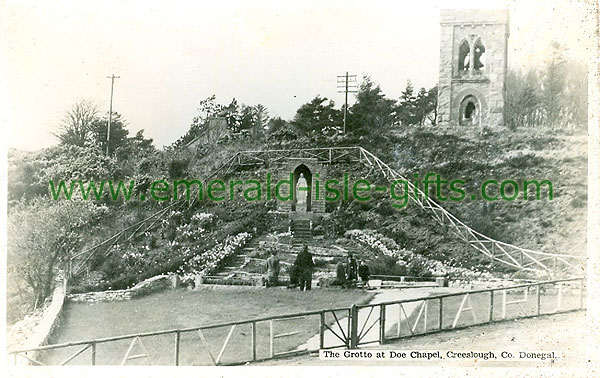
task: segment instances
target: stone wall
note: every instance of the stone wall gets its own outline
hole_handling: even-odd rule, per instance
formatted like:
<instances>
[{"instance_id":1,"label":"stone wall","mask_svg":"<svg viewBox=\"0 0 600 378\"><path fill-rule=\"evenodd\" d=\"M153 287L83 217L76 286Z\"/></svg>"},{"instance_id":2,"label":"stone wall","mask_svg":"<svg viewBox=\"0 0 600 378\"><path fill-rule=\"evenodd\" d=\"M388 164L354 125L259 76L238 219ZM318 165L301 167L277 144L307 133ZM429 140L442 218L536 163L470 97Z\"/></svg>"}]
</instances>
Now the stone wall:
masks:
<instances>
[{"instance_id":1,"label":"stone wall","mask_svg":"<svg viewBox=\"0 0 600 378\"><path fill-rule=\"evenodd\" d=\"M65 278L63 281L58 282L48 303L40 312L27 316L12 327L7 337L7 347L9 350L22 349L33 349L45 345L47 341L57 324L64 305L67 281ZM23 358L17 358L17 365L31 365L31 362ZM28 352L27 356L35 360L38 353L34 352ZM14 364L14 359L11 358L9 362Z\"/></svg>"},{"instance_id":2,"label":"stone wall","mask_svg":"<svg viewBox=\"0 0 600 378\"><path fill-rule=\"evenodd\" d=\"M160 275L148 279L139 283L130 289L116 290L112 290L97 292L93 292L77 294L71 294L67 296L68 300L76 302L87 302L110 301L128 300L132 298L141 296L160 291L173 287L173 280L174 278L168 275Z\"/></svg>"}]
</instances>

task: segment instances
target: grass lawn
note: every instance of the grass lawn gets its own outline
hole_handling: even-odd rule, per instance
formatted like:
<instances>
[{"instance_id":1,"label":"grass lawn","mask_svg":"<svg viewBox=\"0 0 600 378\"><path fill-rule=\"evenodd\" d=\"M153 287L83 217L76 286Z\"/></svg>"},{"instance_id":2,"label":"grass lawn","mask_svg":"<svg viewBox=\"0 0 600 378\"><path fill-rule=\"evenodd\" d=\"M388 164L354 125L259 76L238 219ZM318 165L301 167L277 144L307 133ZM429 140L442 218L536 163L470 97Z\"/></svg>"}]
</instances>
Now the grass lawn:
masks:
<instances>
[{"instance_id":1,"label":"grass lawn","mask_svg":"<svg viewBox=\"0 0 600 378\"><path fill-rule=\"evenodd\" d=\"M355 303L364 303L373 295L357 290L340 290L318 289L307 292L294 290L242 288L220 290L171 290L128 301L91 303L67 303L60 324L49 343L54 344L160 330L190 327L283 314L331 308L348 307ZM274 334L278 334L299 331L294 335L275 339L274 348L275 353L293 350L318 332L319 315L304 318L274 322ZM149 355L152 365L174 365L175 334L141 338L142 343ZM250 324L236 327L221 360L224 363L251 360L252 356ZM181 334L180 365L212 365L211 359L197 332ZM122 340L97 345L96 364L120 364L132 340ZM223 327L203 332L213 356L217 357L231 327ZM269 356L269 322L257 323L257 359ZM43 355L43 361L50 364L58 364L82 347L81 346L58 349ZM89 349L73 360L69 364L90 364L91 356ZM136 344L130 355L143 354L142 345ZM148 364L147 359L130 360L127 364Z\"/></svg>"}]
</instances>

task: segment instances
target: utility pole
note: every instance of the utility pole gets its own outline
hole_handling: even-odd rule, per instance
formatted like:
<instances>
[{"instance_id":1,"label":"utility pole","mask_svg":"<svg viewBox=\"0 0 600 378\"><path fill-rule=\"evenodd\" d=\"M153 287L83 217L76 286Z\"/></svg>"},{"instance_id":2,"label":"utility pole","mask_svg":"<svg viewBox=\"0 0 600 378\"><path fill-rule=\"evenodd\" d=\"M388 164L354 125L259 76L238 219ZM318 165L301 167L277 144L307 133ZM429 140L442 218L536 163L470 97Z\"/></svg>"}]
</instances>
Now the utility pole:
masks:
<instances>
[{"instance_id":1,"label":"utility pole","mask_svg":"<svg viewBox=\"0 0 600 378\"><path fill-rule=\"evenodd\" d=\"M346 125L348 102L348 93L356 93L358 90L357 75L349 75L347 71L344 75L337 75L337 85L338 93L345 93L344 113L343 124L343 133L346 134Z\"/></svg>"},{"instance_id":2,"label":"utility pole","mask_svg":"<svg viewBox=\"0 0 600 378\"><path fill-rule=\"evenodd\" d=\"M106 156L110 155L109 154L109 146L110 134L112 118L112 105L113 97L114 81L116 78L120 78L119 76L115 76L113 73L112 75L107 77L111 79L111 91L110 100L109 113L109 117L107 129L107 137Z\"/></svg>"}]
</instances>

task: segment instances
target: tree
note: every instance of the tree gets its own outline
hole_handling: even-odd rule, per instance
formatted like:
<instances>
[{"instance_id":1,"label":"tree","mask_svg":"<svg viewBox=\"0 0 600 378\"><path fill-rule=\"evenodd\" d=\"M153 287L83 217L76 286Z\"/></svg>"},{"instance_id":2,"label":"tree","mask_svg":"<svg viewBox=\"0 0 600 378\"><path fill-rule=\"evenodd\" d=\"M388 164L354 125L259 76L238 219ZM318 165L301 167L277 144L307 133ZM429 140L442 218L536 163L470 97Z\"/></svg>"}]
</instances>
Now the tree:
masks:
<instances>
[{"instance_id":1,"label":"tree","mask_svg":"<svg viewBox=\"0 0 600 378\"><path fill-rule=\"evenodd\" d=\"M86 141L88 141L91 135L91 129L94 122L97 118L98 113L97 106L88 100L81 100L73 105L66 113L60 123L58 132L54 134L59 139L60 143L72 145L83 146Z\"/></svg>"},{"instance_id":2,"label":"tree","mask_svg":"<svg viewBox=\"0 0 600 378\"><path fill-rule=\"evenodd\" d=\"M240 131L245 130L243 131L250 132L254 129L257 121L257 117L256 110L253 106L249 106L242 103L240 118L240 128L239 126Z\"/></svg>"},{"instance_id":3,"label":"tree","mask_svg":"<svg viewBox=\"0 0 600 378\"><path fill-rule=\"evenodd\" d=\"M430 112L426 114L431 125L435 125L437 124L438 90L438 86L436 85L429 90L427 95L428 97L427 105L429 106Z\"/></svg>"},{"instance_id":4,"label":"tree","mask_svg":"<svg viewBox=\"0 0 600 378\"><path fill-rule=\"evenodd\" d=\"M48 165L48 161L46 157L46 150L31 152L25 152L12 149L8 151L8 162L7 166L8 170L7 179L7 200L9 209L19 201L27 201L36 196L45 196L48 192L48 183L40 183L39 172Z\"/></svg>"},{"instance_id":5,"label":"tree","mask_svg":"<svg viewBox=\"0 0 600 378\"><path fill-rule=\"evenodd\" d=\"M240 107L237 101L234 97L231 102L228 106L222 106L218 113L218 116L226 118L229 129L236 133L240 131L241 127L241 116Z\"/></svg>"},{"instance_id":6,"label":"tree","mask_svg":"<svg viewBox=\"0 0 600 378\"><path fill-rule=\"evenodd\" d=\"M424 89L426 88L421 88L416 97L414 103L415 108L414 111L415 121L417 125L423 126L427 120L432 125L436 125L437 111L437 85L429 90Z\"/></svg>"},{"instance_id":7,"label":"tree","mask_svg":"<svg viewBox=\"0 0 600 378\"><path fill-rule=\"evenodd\" d=\"M363 131L376 129L393 124L395 101L385 97L379 85L374 83L370 77L365 75L359 87L356 97L356 103L349 109L350 111L348 118L348 128L350 131L363 129Z\"/></svg>"},{"instance_id":8,"label":"tree","mask_svg":"<svg viewBox=\"0 0 600 378\"><path fill-rule=\"evenodd\" d=\"M137 184L139 177L148 177L152 173L148 169L141 166L143 161L153 160L157 155L157 151L152 142L152 139L144 137L144 130L140 130L132 137L127 137L122 144L115 149L114 156L116 159L117 168L115 173L122 177L134 177Z\"/></svg>"},{"instance_id":9,"label":"tree","mask_svg":"<svg viewBox=\"0 0 600 378\"><path fill-rule=\"evenodd\" d=\"M563 48L559 43L554 41L551 45L551 50L550 57L546 64L544 71L542 98L543 107L545 112L546 124L552 127L556 127L560 121L559 118L563 110L563 99L565 83L566 67L566 63L563 52Z\"/></svg>"},{"instance_id":10,"label":"tree","mask_svg":"<svg viewBox=\"0 0 600 378\"><path fill-rule=\"evenodd\" d=\"M203 100L201 100L197 109L197 115L193 117L192 122L188 131L167 149L171 149L183 146L195 139L203 132L209 118L216 116L222 111L224 107L216 102L216 96L212 95ZM233 102L237 103L234 98Z\"/></svg>"},{"instance_id":11,"label":"tree","mask_svg":"<svg viewBox=\"0 0 600 378\"><path fill-rule=\"evenodd\" d=\"M405 90L401 94L398 104L396 108L396 116L401 126L405 126L414 125L419 123L419 117L417 114L417 98L414 94L414 89L412 84L410 80L408 80Z\"/></svg>"},{"instance_id":12,"label":"tree","mask_svg":"<svg viewBox=\"0 0 600 378\"><path fill-rule=\"evenodd\" d=\"M329 100L325 97L316 96L314 99L307 103L302 105L297 111L292 123L297 128L304 133L317 132L321 133L327 129L339 127L341 123L341 114L339 110L335 109L335 105L333 101Z\"/></svg>"},{"instance_id":13,"label":"tree","mask_svg":"<svg viewBox=\"0 0 600 378\"><path fill-rule=\"evenodd\" d=\"M269 117L269 113L268 108L261 104L258 104L254 106L254 108L256 116L256 129L261 131L261 133L267 130L268 128Z\"/></svg>"},{"instance_id":14,"label":"tree","mask_svg":"<svg viewBox=\"0 0 600 378\"><path fill-rule=\"evenodd\" d=\"M13 211L8 218L8 251L9 285L19 285L22 281L28 286L33 295L33 309L41 304L52 292L59 268L65 268L69 257L83 246L83 240L82 236L84 230L99 220L106 211L106 207L98 206L90 201L49 201L44 198L37 198L28 205L22 204Z\"/></svg>"},{"instance_id":15,"label":"tree","mask_svg":"<svg viewBox=\"0 0 600 378\"><path fill-rule=\"evenodd\" d=\"M565 59L564 47L554 41L551 45L551 52L548 59L540 70L532 66L524 71L509 70L506 82L507 93L506 104L506 122L509 128L514 129L518 127L538 127L543 126L550 127L575 128L587 125L587 66L573 59Z\"/></svg>"},{"instance_id":16,"label":"tree","mask_svg":"<svg viewBox=\"0 0 600 378\"><path fill-rule=\"evenodd\" d=\"M126 145L128 141L127 138L129 133L127 129L125 128L127 125L120 113L113 112L111 123L110 139L109 144L109 156L116 150ZM99 146L102 151L106 151L108 123L108 114L101 118L96 118L92 123L90 129L90 138L95 145Z\"/></svg>"},{"instance_id":17,"label":"tree","mask_svg":"<svg viewBox=\"0 0 600 378\"><path fill-rule=\"evenodd\" d=\"M114 177L115 167L115 160L105 155L101 149L96 145L88 142L83 146L56 146L45 150L43 157L45 164L41 167L36 176L40 185L44 185L48 189L49 180L53 180L56 182L60 180L101 180Z\"/></svg>"},{"instance_id":18,"label":"tree","mask_svg":"<svg viewBox=\"0 0 600 378\"><path fill-rule=\"evenodd\" d=\"M565 78L564 97L564 106L565 116L567 119L567 123L571 125L571 128L579 128L583 129L587 126L588 92L588 70L586 65L573 59L568 61L569 69Z\"/></svg>"},{"instance_id":19,"label":"tree","mask_svg":"<svg viewBox=\"0 0 600 378\"><path fill-rule=\"evenodd\" d=\"M273 133L283 128L288 122L283 119L280 117L274 117L276 118L271 118L267 123L267 129L268 133Z\"/></svg>"}]
</instances>

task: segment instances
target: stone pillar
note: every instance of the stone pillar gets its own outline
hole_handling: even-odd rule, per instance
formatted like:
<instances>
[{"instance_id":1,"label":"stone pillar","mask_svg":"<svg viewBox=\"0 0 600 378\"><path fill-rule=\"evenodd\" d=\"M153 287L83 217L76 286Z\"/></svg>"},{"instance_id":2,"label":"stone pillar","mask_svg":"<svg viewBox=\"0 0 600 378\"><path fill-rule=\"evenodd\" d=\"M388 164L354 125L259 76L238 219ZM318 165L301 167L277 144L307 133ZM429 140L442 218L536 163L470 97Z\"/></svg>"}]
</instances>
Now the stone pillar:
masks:
<instances>
[{"instance_id":1,"label":"stone pillar","mask_svg":"<svg viewBox=\"0 0 600 378\"><path fill-rule=\"evenodd\" d=\"M202 285L203 283L203 278L202 274L197 274L194 278L195 287L198 287Z\"/></svg>"},{"instance_id":2,"label":"stone pillar","mask_svg":"<svg viewBox=\"0 0 600 378\"><path fill-rule=\"evenodd\" d=\"M475 53L475 48L474 43L475 45L474 37L472 34L470 37L470 51L469 56L470 60L469 65L469 72L470 76L472 73L473 75L474 69L475 58L474 60Z\"/></svg>"},{"instance_id":3,"label":"stone pillar","mask_svg":"<svg viewBox=\"0 0 600 378\"><path fill-rule=\"evenodd\" d=\"M179 288L181 285L181 281L180 277L176 274L171 277L172 283L172 287L175 289Z\"/></svg>"}]
</instances>

